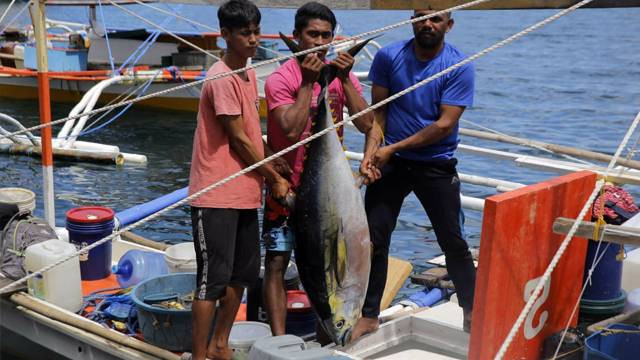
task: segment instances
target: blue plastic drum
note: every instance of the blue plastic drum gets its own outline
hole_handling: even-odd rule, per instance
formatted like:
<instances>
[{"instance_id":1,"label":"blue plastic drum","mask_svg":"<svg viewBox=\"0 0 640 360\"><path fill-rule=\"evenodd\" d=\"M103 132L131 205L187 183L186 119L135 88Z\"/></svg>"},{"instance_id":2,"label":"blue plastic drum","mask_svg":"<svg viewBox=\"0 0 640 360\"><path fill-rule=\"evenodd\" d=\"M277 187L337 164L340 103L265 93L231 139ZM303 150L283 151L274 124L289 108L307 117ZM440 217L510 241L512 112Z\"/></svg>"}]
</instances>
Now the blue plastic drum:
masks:
<instances>
[{"instance_id":1,"label":"blue plastic drum","mask_svg":"<svg viewBox=\"0 0 640 360\"><path fill-rule=\"evenodd\" d=\"M610 300L618 298L621 294L622 262L617 260L617 256L620 251L620 245L606 242L601 242L597 255L599 259L602 256L591 277L591 284L587 286L581 299L592 300ZM599 243L589 240L585 266L584 280L586 280L587 274L593 263Z\"/></svg>"},{"instance_id":2,"label":"blue plastic drum","mask_svg":"<svg viewBox=\"0 0 640 360\"><path fill-rule=\"evenodd\" d=\"M69 241L79 249L83 248L111 234L114 228L114 219L115 213L111 208L97 207L80 207L69 210L66 214L66 228L69 233ZM108 277L110 274L112 254L112 247L111 240L79 256L80 262L82 280L96 280Z\"/></svg>"}]
</instances>

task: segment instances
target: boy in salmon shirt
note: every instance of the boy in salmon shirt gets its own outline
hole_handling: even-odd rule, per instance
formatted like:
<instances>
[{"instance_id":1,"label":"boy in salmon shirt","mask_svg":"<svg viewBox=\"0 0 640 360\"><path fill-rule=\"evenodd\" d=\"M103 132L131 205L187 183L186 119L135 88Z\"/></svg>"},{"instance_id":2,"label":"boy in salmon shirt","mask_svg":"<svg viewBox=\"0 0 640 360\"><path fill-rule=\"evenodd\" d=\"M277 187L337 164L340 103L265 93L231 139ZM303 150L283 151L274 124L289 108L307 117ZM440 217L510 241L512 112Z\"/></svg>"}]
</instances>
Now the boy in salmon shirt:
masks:
<instances>
[{"instance_id":1,"label":"boy in salmon shirt","mask_svg":"<svg viewBox=\"0 0 640 360\"><path fill-rule=\"evenodd\" d=\"M327 48L306 55L303 61L299 62L294 58L287 61L268 77L265 84L265 95L268 107L267 135L270 149L278 151L308 137L311 131L311 121L317 109L316 101L320 91L320 85L316 82L323 67L330 63L338 68L337 78L328 85L328 97L335 123L343 120L343 108L347 108L350 114L354 114L365 109L368 105L362 96L362 89L356 77L350 72L355 59L347 53L340 53L332 62L326 59ZM285 331L286 307L286 291L284 281L284 274L289 261L294 242L289 210L274 200L274 194L268 194L266 198L263 225L263 240L266 248L264 290L264 299L269 321L273 335L283 335ZM298 9L295 16L295 28L293 34L301 50L305 50L333 42L336 19L333 13L327 6L314 2L309 2ZM303 145L283 156L293 171L289 178L293 191L299 183L303 169L305 150ZM372 115L365 115L354 120L354 125L369 138L373 136ZM338 136L342 139L344 129L338 128ZM376 148L367 148L367 154Z\"/></svg>"},{"instance_id":2,"label":"boy in salmon shirt","mask_svg":"<svg viewBox=\"0 0 640 360\"><path fill-rule=\"evenodd\" d=\"M244 289L257 281L260 263L258 216L257 209L262 206L261 192L264 178L270 187L270 191L276 199L284 199L289 187L288 182L276 172L270 164L266 164L200 196L191 202L191 213L194 242L197 258L197 276L194 302L192 308L193 336L192 359L230 359L232 354L228 344L229 335ZM244 72L208 81L203 86L200 100L197 125L194 140L189 188L190 195L265 158L258 110L259 102L255 71L249 70ZM223 58L212 66L207 73L208 77L245 67L249 58L255 55L260 36L260 12L254 4L246 0L229 0L217 10L222 35L228 47ZM219 310L212 339L207 343L214 317L217 301L219 301Z\"/></svg>"}]
</instances>

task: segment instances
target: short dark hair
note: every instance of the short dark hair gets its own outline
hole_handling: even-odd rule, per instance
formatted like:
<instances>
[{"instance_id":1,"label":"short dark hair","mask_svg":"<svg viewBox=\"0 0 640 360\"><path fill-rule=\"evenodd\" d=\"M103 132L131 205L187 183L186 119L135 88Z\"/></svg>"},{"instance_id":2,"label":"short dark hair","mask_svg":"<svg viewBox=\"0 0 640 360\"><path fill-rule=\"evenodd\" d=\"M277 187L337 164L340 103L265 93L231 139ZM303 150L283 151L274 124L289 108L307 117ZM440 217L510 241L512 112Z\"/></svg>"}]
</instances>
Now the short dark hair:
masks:
<instances>
[{"instance_id":1,"label":"short dark hair","mask_svg":"<svg viewBox=\"0 0 640 360\"><path fill-rule=\"evenodd\" d=\"M299 32L308 25L309 21L314 19L318 19L326 21L330 23L333 31L335 30L337 23L335 16L331 9L324 5L317 2L308 2L302 6L298 9L295 15L295 30Z\"/></svg>"},{"instance_id":2,"label":"short dark hair","mask_svg":"<svg viewBox=\"0 0 640 360\"><path fill-rule=\"evenodd\" d=\"M253 2L246 0L230 0L223 3L218 10L217 14L220 28L226 28L230 30L246 27L253 23L254 24L260 24L261 16L259 9Z\"/></svg>"}]
</instances>

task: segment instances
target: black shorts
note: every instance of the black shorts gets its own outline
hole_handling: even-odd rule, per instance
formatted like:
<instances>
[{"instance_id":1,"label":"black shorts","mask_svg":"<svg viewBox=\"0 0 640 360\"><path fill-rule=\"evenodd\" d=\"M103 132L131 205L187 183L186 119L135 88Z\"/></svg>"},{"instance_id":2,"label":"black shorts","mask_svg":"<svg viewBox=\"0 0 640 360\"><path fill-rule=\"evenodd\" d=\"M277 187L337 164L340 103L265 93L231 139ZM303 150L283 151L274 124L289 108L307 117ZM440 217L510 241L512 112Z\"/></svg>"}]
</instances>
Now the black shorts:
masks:
<instances>
[{"instance_id":1,"label":"black shorts","mask_svg":"<svg viewBox=\"0 0 640 360\"><path fill-rule=\"evenodd\" d=\"M225 295L227 286L242 286L246 287L254 285L258 278L260 266L259 234L257 209L224 209L191 207L191 213L194 243L197 265L197 274L195 295L198 300L216 300L221 298Z\"/></svg>"}]
</instances>

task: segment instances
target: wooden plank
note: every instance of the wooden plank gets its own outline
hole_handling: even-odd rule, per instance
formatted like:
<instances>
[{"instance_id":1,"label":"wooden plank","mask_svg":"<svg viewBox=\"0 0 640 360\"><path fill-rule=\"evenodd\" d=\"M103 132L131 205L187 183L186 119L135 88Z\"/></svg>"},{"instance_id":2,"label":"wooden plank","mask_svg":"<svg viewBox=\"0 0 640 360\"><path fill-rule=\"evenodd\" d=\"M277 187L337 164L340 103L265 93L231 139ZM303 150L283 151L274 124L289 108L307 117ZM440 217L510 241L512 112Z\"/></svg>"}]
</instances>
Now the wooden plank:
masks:
<instances>
[{"instance_id":1,"label":"wooden plank","mask_svg":"<svg viewBox=\"0 0 640 360\"><path fill-rule=\"evenodd\" d=\"M487 198L485 202L475 296L469 355L472 360L493 358L502 344L564 238L552 233L552 222L559 217L576 217L594 188L596 177L594 173L582 171ZM579 300L587 243L586 241L573 241L559 262L541 295L536 301L505 355L505 359L538 359L544 340L553 333L564 328L568 321L574 327L578 317L570 318L573 305Z\"/></svg>"},{"instance_id":2,"label":"wooden plank","mask_svg":"<svg viewBox=\"0 0 640 360\"><path fill-rule=\"evenodd\" d=\"M640 229L629 227L607 224L601 227L603 241L619 244L626 244L640 246ZM588 221L581 221L574 236L588 239L597 240L593 238L596 223ZM567 234L572 226L575 220L567 218L561 217L555 220L553 224L553 232L557 234Z\"/></svg>"},{"instance_id":3,"label":"wooden plank","mask_svg":"<svg viewBox=\"0 0 640 360\"><path fill-rule=\"evenodd\" d=\"M413 268L411 264L407 261L392 257L388 257L388 263L387 278L381 302L380 309L381 310L387 309L410 274Z\"/></svg>"},{"instance_id":4,"label":"wooden plank","mask_svg":"<svg viewBox=\"0 0 640 360\"><path fill-rule=\"evenodd\" d=\"M1 296L5 296L21 291L27 290L27 288L26 283L22 283L16 287L12 288L1 293L0 294ZM3 288L8 285L12 283L14 280L7 278L2 275L0 275L0 288Z\"/></svg>"},{"instance_id":5,"label":"wooden plank","mask_svg":"<svg viewBox=\"0 0 640 360\"><path fill-rule=\"evenodd\" d=\"M470 0L318 0L324 4L335 10L341 9L354 10L397 10L423 8L446 9L470 2ZM469 8L476 10L526 9L555 9L566 8L579 2L579 0L495 0ZM260 8L297 8L309 1L307 0L252 0ZM599 8L628 7L640 7L640 0L599 0L587 5L586 7ZM188 3L197 4L210 4L219 6L225 0L192 0ZM65 2L88 2L81 0L49 0L48 2L60 3ZM185 3L185 0L161 0L161 2L172 3Z\"/></svg>"}]
</instances>

